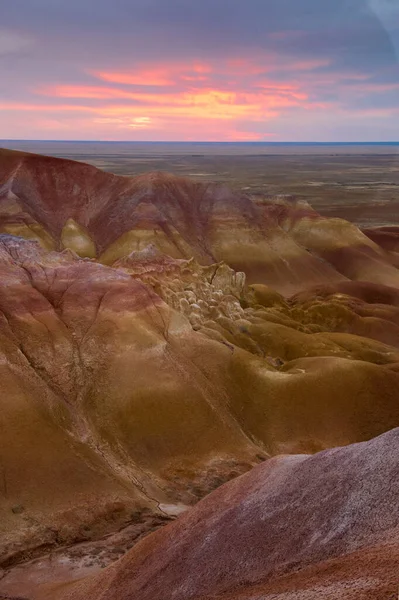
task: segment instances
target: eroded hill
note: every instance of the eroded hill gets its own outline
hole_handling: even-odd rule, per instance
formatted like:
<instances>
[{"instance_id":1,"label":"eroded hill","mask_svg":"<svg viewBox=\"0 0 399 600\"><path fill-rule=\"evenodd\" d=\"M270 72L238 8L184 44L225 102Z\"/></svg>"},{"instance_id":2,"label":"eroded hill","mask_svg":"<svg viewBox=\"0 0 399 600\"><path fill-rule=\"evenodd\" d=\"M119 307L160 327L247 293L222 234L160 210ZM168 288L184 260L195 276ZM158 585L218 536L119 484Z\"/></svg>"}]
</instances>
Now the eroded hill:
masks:
<instances>
[{"instance_id":1,"label":"eroded hill","mask_svg":"<svg viewBox=\"0 0 399 600\"><path fill-rule=\"evenodd\" d=\"M397 457L399 433L397 429L369 442L326 451L313 456L301 455L274 458L214 492L176 522L142 540L131 552L96 577L50 591L43 595L44 599L71 600L129 600L134 597L143 600L163 600L167 597L177 600L293 600L299 598L306 600L351 600L363 598L374 600L393 598L397 592L397 576L399 564L398 528L399 520L398 502L399 486Z\"/></svg>"},{"instance_id":2,"label":"eroded hill","mask_svg":"<svg viewBox=\"0 0 399 600\"><path fill-rule=\"evenodd\" d=\"M23 559L65 544L94 539L131 523L139 515L172 516L226 481L277 454L308 453L371 439L399 425L399 297L396 246L387 243L385 232L363 232L344 220L322 218L306 204L285 198L252 200L216 184L202 184L160 173L132 178L117 177L83 164L9 151L0 151L0 332L1 370L0 511L1 515L0 566L6 569Z\"/></svg>"}]
</instances>

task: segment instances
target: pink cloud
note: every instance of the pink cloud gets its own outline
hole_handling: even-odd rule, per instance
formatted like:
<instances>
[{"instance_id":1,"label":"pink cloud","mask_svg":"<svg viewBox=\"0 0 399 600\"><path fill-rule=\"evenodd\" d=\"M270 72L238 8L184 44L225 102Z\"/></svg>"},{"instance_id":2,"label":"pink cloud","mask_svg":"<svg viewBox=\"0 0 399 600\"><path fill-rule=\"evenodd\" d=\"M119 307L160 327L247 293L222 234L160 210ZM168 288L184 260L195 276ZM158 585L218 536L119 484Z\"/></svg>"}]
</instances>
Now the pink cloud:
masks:
<instances>
[{"instance_id":1,"label":"pink cloud","mask_svg":"<svg viewBox=\"0 0 399 600\"><path fill-rule=\"evenodd\" d=\"M52 104L41 104L18 102L0 102L0 110L3 111L20 112L18 111L27 112L62 112L66 111L79 112L93 112L93 108L89 106L84 105Z\"/></svg>"},{"instance_id":2,"label":"pink cloud","mask_svg":"<svg viewBox=\"0 0 399 600\"><path fill-rule=\"evenodd\" d=\"M139 71L133 73L115 72L92 72L96 77L110 83L121 84L144 86L166 86L171 85L175 82L164 73L162 69L153 69L155 70Z\"/></svg>"},{"instance_id":3,"label":"pink cloud","mask_svg":"<svg viewBox=\"0 0 399 600\"><path fill-rule=\"evenodd\" d=\"M337 112L345 109L339 95L349 91L359 94L396 89L396 84L372 84L363 73L319 72L320 68L330 63L325 60L289 61L283 62L281 57L269 54L255 59L240 57L206 62L182 60L167 64L159 62L126 69L86 71L90 76L85 84L63 81L48 85L38 85L30 102L17 101L0 102L0 109L5 115L5 124L10 123L10 115L24 114L24 120L48 130L67 129L81 132L88 139L144 139L182 139L241 141L262 140L273 134L262 132L282 116L304 118L313 111ZM335 99L328 101L320 100L326 91L329 96L333 88ZM373 113L374 117L386 112Z\"/></svg>"},{"instance_id":4,"label":"pink cloud","mask_svg":"<svg viewBox=\"0 0 399 600\"><path fill-rule=\"evenodd\" d=\"M108 85L57 85L36 90L38 94L56 98L103 101L101 107L96 109L104 118L111 118L133 114L139 110L152 118L165 119L175 116L194 117L203 120L233 120L244 117L250 119L269 119L278 115L283 109L310 104L308 93L297 83L288 83L265 79L263 65L243 59L233 59L224 64L190 63L179 63L162 66L142 67L133 73L109 72L105 73L101 72L92 73L100 80L107 81ZM133 104L115 105L104 104L109 100L132 100ZM147 89L150 83L163 88L156 91ZM226 74L236 75L235 80L226 80Z\"/></svg>"},{"instance_id":5,"label":"pink cloud","mask_svg":"<svg viewBox=\"0 0 399 600\"><path fill-rule=\"evenodd\" d=\"M143 94L130 92L114 87L94 86L86 85L82 86L74 85L57 85L50 87L42 88L37 90L36 93L41 95L60 98L87 99L98 99L102 100L115 99L135 99L140 98Z\"/></svg>"}]
</instances>

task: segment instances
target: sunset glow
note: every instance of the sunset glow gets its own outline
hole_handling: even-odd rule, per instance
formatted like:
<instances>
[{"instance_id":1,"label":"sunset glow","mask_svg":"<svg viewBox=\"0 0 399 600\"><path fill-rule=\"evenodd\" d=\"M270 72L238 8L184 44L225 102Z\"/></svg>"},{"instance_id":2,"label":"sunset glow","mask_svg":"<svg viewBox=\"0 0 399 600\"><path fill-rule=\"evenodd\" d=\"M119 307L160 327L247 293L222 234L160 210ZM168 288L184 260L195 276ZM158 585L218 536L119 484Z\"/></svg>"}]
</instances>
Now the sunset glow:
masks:
<instances>
[{"instance_id":1,"label":"sunset glow","mask_svg":"<svg viewBox=\"0 0 399 600\"><path fill-rule=\"evenodd\" d=\"M218 44L217 29L209 29L207 13L199 8L197 18L183 11L188 24L162 16L162 26L151 20L146 8L140 4L139 16L116 35L112 34L112 15L99 9L98 19L103 19L102 40L78 29L74 34L65 28L62 19L58 22L55 10L53 31L40 29L37 9L31 31L25 34L13 25L11 10L9 28L0 31L0 55L5 73L2 80L8 83L0 99L0 138L45 138L49 135L67 139L226 140L309 139L338 138L373 139L377 130L387 136L394 135L391 119L399 103L399 70L395 56L376 13L365 14L364 38L351 36L349 30L342 36L341 26L351 27L348 13L329 15L325 8L319 14L312 4L312 17L317 23L317 36L308 13L293 2L292 11L283 11L274 0L274 26L268 29L267 10L263 16L254 9L237 6L231 26L238 33ZM379 45L379 52L369 50L372 32ZM362 30L356 21L356 36Z\"/></svg>"}]
</instances>

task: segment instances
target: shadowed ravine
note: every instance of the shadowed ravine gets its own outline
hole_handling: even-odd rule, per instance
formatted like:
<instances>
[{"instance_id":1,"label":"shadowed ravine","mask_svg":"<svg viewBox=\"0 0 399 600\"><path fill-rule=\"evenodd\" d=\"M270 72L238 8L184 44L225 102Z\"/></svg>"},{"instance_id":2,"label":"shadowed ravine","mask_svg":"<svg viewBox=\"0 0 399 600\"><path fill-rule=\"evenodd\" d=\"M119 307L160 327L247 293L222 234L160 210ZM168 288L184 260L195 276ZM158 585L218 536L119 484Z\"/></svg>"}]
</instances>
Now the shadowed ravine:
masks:
<instances>
[{"instance_id":1,"label":"shadowed ravine","mask_svg":"<svg viewBox=\"0 0 399 600\"><path fill-rule=\"evenodd\" d=\"M45 600L166 600L165 589L173 600L294 599L316 599L394 598L399 553L397 544L399 385L399 230L394 226L363 231L345 220L322 218L307 203L284 197L247 197L219 184L195 182L160 172L122 178L81 163L0 149L0 596ZM118 563L99 571L124 554Z\"/></svg>"}]
</instances>

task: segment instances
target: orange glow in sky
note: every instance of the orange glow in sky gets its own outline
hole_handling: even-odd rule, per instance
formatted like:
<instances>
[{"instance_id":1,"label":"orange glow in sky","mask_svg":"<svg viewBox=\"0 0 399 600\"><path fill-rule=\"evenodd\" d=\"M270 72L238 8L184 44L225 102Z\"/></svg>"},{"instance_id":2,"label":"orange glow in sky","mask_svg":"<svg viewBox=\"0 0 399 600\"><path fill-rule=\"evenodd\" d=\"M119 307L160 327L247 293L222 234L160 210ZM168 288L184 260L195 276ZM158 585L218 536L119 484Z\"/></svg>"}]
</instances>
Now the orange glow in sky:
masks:
<instances>
[{"instance_id":1,"label":"orange glow in sky","mask_svg":"<svg viewBox=\"0 0 399 600\"><path fill-rule=\"evenodd\" d=\"M151 132L166 132L170 129L181 138L205 135L209 138L210 133L213 129L221 140L257 140L271 136L266 130L261 134L251 127L251 123L268 122L279 116L282 111L297 106L305 110L316 105L300 83L274 80L266 75L271 61L260 64L242 59L232 59L220 64L197 62L142 66L129 70L102 71L88 72L92 82L83 84L59 82L51 85L37 86L33 91L38 103L3 104L3 110L39 113L80 113L79 120L92 130L96 127L111 136L116 132L137 130ZM303 70L312 70L314 63L303 66Z\"/></svg>"},{"instance_id":2,"label":"orange glow in sky","mask_svg":"<svg viewBox=\"0 0 399 600\"><path fill-rule=\"evenodd\" d=\"M11 0L2 4L0 30L0 139L18 139L156 141L330 141L390 141L399 138L399 35L399 0L202 0L198 2L179 0L67 0Z\"/></svg>"},{"instance_id":3,"label":"orange glow in sky","mask_svg":"<svg viewBox=\"0 0 399 600\"><path fill-rule=\"evenodd\" d=\"M1 102L0 109L4 114L22 113L44 130L85 131L88 139L133 139L158 139L247 141L273 138L274 132L268 130L278 118L290 115L293 110L318 113L332 108L343 113L337 102L320 101L314 93L315 88L339 83L341 76L331 70L328 74L319 74L317 70L328 65L326 60L293 61L290 67L297 74L289 79L276 76L275 63L277 57L265 56L262 62L238 58L210 63L194 61L140 65L130 69L85 71L85 82L61 81L32 87L29 102ZM374 88L359 74L354 73L350 85L378 92L378 85ZM287 70L287 65L280 65L278 72Z\"/></svg>"}]
</instances>

